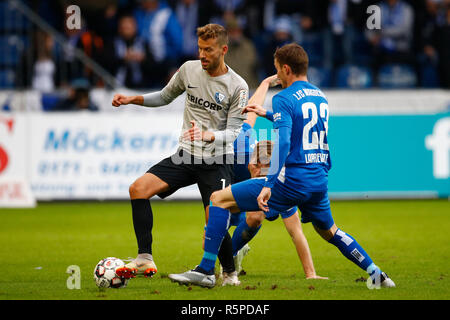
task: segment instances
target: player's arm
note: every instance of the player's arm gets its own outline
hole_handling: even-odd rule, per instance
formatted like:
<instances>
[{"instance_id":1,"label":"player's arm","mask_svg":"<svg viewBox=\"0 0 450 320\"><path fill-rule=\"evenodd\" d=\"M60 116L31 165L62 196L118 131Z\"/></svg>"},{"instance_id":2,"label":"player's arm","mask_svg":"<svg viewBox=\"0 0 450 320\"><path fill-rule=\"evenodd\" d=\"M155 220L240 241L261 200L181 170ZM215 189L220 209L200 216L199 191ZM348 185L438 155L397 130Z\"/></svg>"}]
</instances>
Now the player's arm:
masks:
<instances>
[{"instance_id":1,"label":"player's arm","mask_svg":"<svg viewBox=\"0 0 450 320\"><path fill-rule=\"evenodd\" d=\"M243 108L247 105L248 99L248 87L246 86L238 89L235 94L232 101L228 114L227 119L227 124L225 130L209 131L205 131L201 132L201 139L204 141L219 143L224 143L236 140L240 132L243 122L245 119L241 112ZM193 128L189 129L192 130Z\"/></svg>"},{"instance_id":2,"label":"player's arm","mask_svg":"<svg viewBox=\"0 0 450 320\"><path fill-rule=\"evenodd\" d=\"M299 218L298 212L287 218L283 219L284 224L296 248L297 253L302 264L306 279L327 279L329 278L319 276L316 274L309 246L306 238L303 232Z\"/></svg>"},{"instance_id":3,"label":"player's arm","mask_svg":"<svg viewBox=\"0 0 450 320\"><path fill-rule=\"evenodd\" d=\"M272 105L274 110L274 125L276 136L276 140L270 163L271 163L264 187L257 199L259 207L266 213L269 209L267 203L271 195L271 190L280 172L284 165L288 155L290 147L290 142L292 127L292 116L286 100L279 95L274 96Z\"/></svg>"},{"instance_id":4,"label":"player's arm","mask_svg":"<svg viewBox=\"0 0 450 320\"><path fill-rule=\"evenodd\" d=\"M134 104L146 107L158 107L166 105L173 101L177 97L182 94L185 90L184 81L183 81L185 65L182 65L178 71L174 74L168 84L160 91L150 93L142 95L132 96L127 96L120 94L115 94L113 98L112 104L114 107L118 107L122 105Z\"/></svg>"},{"instance_id":5,"label":"player's arm","mask_svg":"<svg viewBox=\"0 0 450 320\"><path fill-rule=\"evenodd\" d=\"M161 95L161 91L157 91L159 92L155 92L143 95L132 96L128 96L121 94L115 94L112 101L112 106L117 107L124 105L133 104L148 107L158 107L166 105L170 103L163 99Z\"/></svg>"},{"instance_id":6,"label":"player's arm","mask_svg":"<svg viewBox=\"0 0 450 320\"><path fill-rule=\"evenodd\" d=\"M263 80L247 103L249 105L244 108L243 113L248 113L247 119L243 122L250 124L249 125L253 128L255 124L257 116L261 116L265 117L266 111L265 109L261 107L264 104L265 98L269 88L275 86L279 84L279 80L275 74ZM252 110L251 106L258 106L263 110L257 109L259 110ZM260 111L260 113L255 111ZM261 114L264 113L264 115Z\"/></svg>"}]
</instances>

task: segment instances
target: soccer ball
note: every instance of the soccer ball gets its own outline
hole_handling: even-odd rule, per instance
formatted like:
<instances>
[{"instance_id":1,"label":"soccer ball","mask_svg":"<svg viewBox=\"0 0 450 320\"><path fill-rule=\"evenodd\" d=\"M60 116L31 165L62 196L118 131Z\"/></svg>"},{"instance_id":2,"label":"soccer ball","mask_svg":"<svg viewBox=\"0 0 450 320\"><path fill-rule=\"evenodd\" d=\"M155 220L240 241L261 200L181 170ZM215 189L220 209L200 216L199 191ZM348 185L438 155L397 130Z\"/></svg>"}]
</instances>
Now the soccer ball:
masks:
<instances>
[{"instance_id":1,"label":"soccer ball","mask_svg":"<svg viewBox=\"0 0 450 320\"><path fill-rule=\"evenodd\" d=\"M123 279L117 276L116 269L125 265L125 263L120 259L113 257L109 257L99 261L94 270L94 278L96 285L100 288L119 288L126 287L127 283L128 283L128 279Z\"/></svg>"}]
</instances>

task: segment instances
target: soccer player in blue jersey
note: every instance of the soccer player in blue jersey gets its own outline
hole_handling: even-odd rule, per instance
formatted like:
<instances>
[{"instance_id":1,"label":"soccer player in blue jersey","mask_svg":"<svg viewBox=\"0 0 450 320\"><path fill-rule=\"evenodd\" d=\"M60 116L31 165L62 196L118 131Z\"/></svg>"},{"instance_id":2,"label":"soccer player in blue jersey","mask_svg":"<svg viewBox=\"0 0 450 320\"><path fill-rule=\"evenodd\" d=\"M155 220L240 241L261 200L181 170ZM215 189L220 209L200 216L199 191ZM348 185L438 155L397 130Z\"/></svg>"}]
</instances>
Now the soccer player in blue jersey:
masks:
<instances>
[{"instance_id":1,"label":"soccer player in blue jersey","mask_svg":"<svg viewBox=\"0 0 450 320\"><path fill-rule=\"evenodd\" d=\"M238 137L234 143L234 176L233 183L238 183L254 177L265 177L268 172L273 145L272 141L257 141L255 133L253 129L258 115L265 117L273 122L272 114L259 106L264 103L265 97L269 88L279 84L279 79L274 75L263 80L250 99L247 107L249 112ZM228 272L221 268L220 274L223 278L222 285L240 285L238 275L241 270L241 263L243 258L249 250L248 242L257 234L261 227L262 223L266 217L263 212L260 210L246 213L244 212L233 214L230 220L230 226L236 226L232 238L232 249L235 265L235 271ZM301 262L305 273L306 279L327 279L316 274L307 240L303 233L296 208L295 207L287 212L281 213L282 218L285 226L292 239ZM278 215L274 215L268 220L274 220L278 218ZM249 111L253 107L255 112Z\"/></svg>"},{"instance_id":2,"label":"soccer player in blue jersey","mask_svg":"<svg viewBox=\"0 0 450 320\"><path fill-rule=\"evenodd\" d=\"M204 254L200 264L195 269L179 274L172 274L168 276L173 281L211 287L215 285L214 267L219 247L229 224L230 213L262 209L268 218L274 213L285 212L296 206L300 209L303 223L311 222L320 236L338 248L343 255L369 274L370 278L375 285L383 287L395 287L394 282L374 263L370 257L354 238L337 227L332 218L328 196L328 172L331 167L331 162L327 135L329 112L327 99L320 89L311 84L307 80L308 57L302 46L292 43L277 49L274 55L274 61L278 76L284 89L273 97L272 103L274 124L278 137L267 177L262 179L251 179L212 193L208 222L205 237Z\"/></svg>"}]
</instances>

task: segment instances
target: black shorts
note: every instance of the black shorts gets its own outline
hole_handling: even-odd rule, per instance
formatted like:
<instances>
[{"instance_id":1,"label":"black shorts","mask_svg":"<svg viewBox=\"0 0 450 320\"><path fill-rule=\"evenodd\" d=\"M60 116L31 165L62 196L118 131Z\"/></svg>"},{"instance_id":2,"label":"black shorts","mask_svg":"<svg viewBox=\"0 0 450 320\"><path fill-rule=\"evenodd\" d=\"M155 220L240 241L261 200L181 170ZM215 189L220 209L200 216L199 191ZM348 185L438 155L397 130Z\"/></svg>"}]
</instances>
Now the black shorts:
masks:
<instances>
[{"instance_id":1,"label":"black shorts","mask_svg":"<svg viewBox=\"0 0 450 320\"><path fill-rule=\"evenodd\" d=\"M174 163L172 156L164 159L150 168L147 172L154 174L169 185L169 190L157 195L163 199L172 194L179 189L193 184L197 184L205 207L209 205L211 194L215 191L220 190L232 183L234 176L233 164L223 160L222 163L216 163L208 164L198 159L195 162L193 157L182 150L178 150L175 155L182 156L182 155L190 157L192 161L186 161L186 163Z\"/></svg>"}]
</instances>

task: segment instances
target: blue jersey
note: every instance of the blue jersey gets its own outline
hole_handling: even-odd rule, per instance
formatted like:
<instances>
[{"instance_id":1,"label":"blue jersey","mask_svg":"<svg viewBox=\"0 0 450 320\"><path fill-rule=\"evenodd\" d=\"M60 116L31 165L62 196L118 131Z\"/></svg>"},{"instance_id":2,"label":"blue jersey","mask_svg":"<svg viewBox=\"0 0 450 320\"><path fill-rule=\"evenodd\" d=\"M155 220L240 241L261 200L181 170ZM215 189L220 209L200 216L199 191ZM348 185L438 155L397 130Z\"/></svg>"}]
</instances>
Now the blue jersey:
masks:
<instances>
[{"instance_id":1,"label":"blue jersey","mask_svg":"<svg viewBox=\"0 0 450 320\"><path fill-rule=\"evenodd\" d=\"M266 186L273 187L277 179L290 189L299 189L307 191L326 191L328 187L328 171L331 167L331 162L327 136L329 112L327 99L320 89L305 81L296 81L292 85L275 95L272 100L274 127L279 133L279 150L273 154L279 157L278 161L272 161L266 181Z\"/></svg>"},{"instance_id":2,"label":"blue jersey","mask_svg":"<svg viewBox=\"0 0 450 320\"><path fill-rule=\"evenodd\" d=\"M248 165L252 154L257 143L257 140L251 126L247 123L244 123L240 132L240 133L234 142L234 165L235 183L243 181L251 178L250 173L248 170Z\"/></svg>"}]
</instances>

